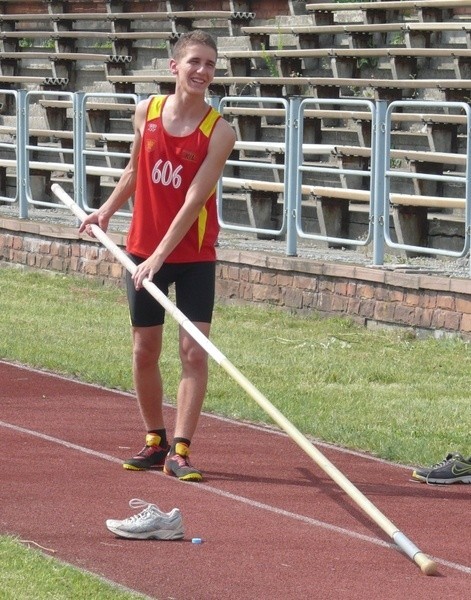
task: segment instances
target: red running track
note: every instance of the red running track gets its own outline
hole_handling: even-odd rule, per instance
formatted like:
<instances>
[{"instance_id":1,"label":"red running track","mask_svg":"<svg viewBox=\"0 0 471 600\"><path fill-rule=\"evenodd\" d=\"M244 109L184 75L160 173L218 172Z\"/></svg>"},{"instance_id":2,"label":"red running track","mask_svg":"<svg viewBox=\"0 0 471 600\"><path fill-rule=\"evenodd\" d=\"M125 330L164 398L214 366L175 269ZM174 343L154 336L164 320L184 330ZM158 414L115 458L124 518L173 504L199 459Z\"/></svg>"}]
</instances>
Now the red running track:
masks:
<instances>
[{"instance_id":1,"label":"red running track","mask_svg":"<svg viewBox=\"0 0 471 600\"><path fill-rule=\"evenodd\" d=\"M465 485L431 486L411 482L409 469L325 445L317 447L421 550L438 561L439 575L424 576L415 564L394 546L386 534L285 434L203 414L193 446L193 459L206 476L203 484L183 483L159 473L125 471L120 462L142 446L143 434L138 408L131 396L0 361L0 430L2 469L0 531L40 545L45 553L156 599L214 600L359 599L465 600L471 596L471 539L468 514L471 488ZM134 496L155 503L167 511L176 506L183 512L185 540L168 542L124 540L114 537L104 526L106 518L124 518L133 513L127 503ZM165 407L170 431L173 424L174 408ZM192 537L202 537L204 544L191 544Z\"/></svg>"}]
</instances>

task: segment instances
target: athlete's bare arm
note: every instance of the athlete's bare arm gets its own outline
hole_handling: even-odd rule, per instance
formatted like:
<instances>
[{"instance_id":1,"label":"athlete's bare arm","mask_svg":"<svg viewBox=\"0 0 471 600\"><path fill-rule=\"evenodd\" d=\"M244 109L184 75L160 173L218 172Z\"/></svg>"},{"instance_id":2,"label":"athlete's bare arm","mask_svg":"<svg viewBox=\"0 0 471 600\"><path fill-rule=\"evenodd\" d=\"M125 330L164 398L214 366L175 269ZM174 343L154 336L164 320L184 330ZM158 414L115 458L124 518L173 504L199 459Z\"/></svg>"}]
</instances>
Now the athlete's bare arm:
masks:
<instances>
[{"instance_id":1,"label":"athlete's bare arm","mask_svg":"<svg viewBox=\"0 0 471 600\"><path fill-rule=\"evenodd\" d=\"M134 120L134 139L132 145L130 158L115 188L107 200L100 208L89 215L82 223L79 229L79 233L86 231L89 235L93 235L89 226L91 224L97 224L103 231L107 230L109 222L114 213L119 210L134 193L136 187L138 159L140 150L142 135L142 131L146 116L148 106L150 99L146 99L137 104Z\"/></svg>"}]
</instances>

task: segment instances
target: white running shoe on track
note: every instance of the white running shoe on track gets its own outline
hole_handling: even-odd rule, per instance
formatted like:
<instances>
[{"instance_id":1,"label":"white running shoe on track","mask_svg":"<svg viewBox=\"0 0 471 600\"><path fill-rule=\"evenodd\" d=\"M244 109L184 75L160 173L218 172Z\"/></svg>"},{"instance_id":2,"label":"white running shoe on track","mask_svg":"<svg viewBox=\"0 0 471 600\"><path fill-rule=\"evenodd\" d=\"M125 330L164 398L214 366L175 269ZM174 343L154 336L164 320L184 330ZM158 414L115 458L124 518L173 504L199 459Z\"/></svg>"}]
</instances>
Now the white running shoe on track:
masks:
<instances>
[{"instance_id":1,"label":"white running shoe on track","mask_svg":"<svg viewBox=\"0 0 471 600\"><path fill-rule=\"evenodd\" d=\"M121 537L133 539L144 539L175 540L182 539L184 535L181 513L178 508L174 508L168 513L163 512L154 504L138 499L133 499L129 501L129 506L134 509L143 508L143 510L137 514L123 520L108 519L105 526L114 534Z\"/></svg>"}]
</instances>

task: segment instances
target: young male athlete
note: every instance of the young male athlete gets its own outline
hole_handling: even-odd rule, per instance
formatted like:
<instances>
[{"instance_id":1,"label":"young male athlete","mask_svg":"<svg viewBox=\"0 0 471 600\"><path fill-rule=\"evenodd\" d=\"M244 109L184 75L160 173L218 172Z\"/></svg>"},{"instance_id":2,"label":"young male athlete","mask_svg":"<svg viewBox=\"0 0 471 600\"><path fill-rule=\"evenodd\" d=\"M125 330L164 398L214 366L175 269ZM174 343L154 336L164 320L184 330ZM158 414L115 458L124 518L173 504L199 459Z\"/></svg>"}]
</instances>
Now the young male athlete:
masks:
<instances>
[{"instance_id":1,"label":"young male athlete","mask_svg":"<svg viewBox=\"0 0 471 600\"><path fill-rule=\"evenodd\" d=\"M127 251L138 266L133 276L127 275L127 288L133 339L133 379L141 414L147 431L145 447L135 456L124 462L124 468L132 470L163 468L164 472L183 480L200 481L203 474L189 463L189 447L196 428L206 392L208 373L208 358L206 352L180 326L179 341L181 377L177 393L177 412L173 442L169 444L162 411L163 385L159 367L165 311L142 286L144 278L151 280L166 294L171 284L175 284L176 305L205 335L209 335L214 303L216 243L218 228L215 200L215 187L235 142L235 134L231 126L205 102L205 94L215 74L217 49L213 38L200 30L183 34L174 47L169 67L176 78L175 94L165 96L153 96L137 104L135 116L135 136L129 161L116 187L106 202L83 221L79 231L90 233L90 224L95 223L106 232L111 216L134 194L133 213L127 243Z\"/></svg>"}]
</instances>

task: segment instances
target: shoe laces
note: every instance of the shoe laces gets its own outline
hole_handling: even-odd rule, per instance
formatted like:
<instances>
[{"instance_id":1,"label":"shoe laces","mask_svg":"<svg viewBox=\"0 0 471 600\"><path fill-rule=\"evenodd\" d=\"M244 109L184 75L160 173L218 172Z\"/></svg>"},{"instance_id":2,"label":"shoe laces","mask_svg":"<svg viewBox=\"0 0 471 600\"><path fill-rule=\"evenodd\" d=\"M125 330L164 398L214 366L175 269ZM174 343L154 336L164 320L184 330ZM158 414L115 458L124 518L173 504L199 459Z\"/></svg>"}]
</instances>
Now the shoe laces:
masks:
<instances>
[{"instance_id":1,"label":"shoe laces","mask_svg":"<svg viewBox=\"0 0 471 600\"><path fill-rule=\"evenodd\" d=\"M160 513L160 509L154 504L137 498L134 498L129 501L129 506L133 509L143 509L139 513L130 517L129 520L132 521L145 517L153 513L156 508Z\"/></svg>"},{"instance_id":2,"label":"shoe laces","mask_svg":"<svg viewBox=\"0 0 471 600\"><path fill-rule=\"evenodd\" d=\"M160 450L160 448L156 446L152 445L148 446L147 444L137 455L137 456L142 457L147 457L155 453L155 452Z\"/></svg>"},{"instance_id":3,"label":"shoe laces","mask_svg":"<svg viewBox=\"0 0 471 600\"><path fill-rule=\"evenodd\" d=\"M461 454L460 454L456 452L452 452L454 453L449 453L443 460L438 463L434 465L433 464L432 470L441 467L445 466L451 462L456 461L463 461L464 459Z\"/></svg>"},{"instance_id":4,"label":"shoe laces","mask_svg":"<svg viewBox=\"0 0 471 600\"><path fill-rule=\"evenodd\" d=\"M183 456L179 454L176 453L172 458L178 462L179 467L183 467L186 466L190 467L191 466L187 456Z\"/></svg>"},{"instance_id":5,"label":"shoe laces","mask_svg":"<svg viewBox=\"0 0 471 600\"><path fill-rule=\"evenodd\" d=\"M432 472L436 469L443 467L453 462L458 461L465 461L462 455L456 452L451 452L453 453L448 453L446 457L441 461L432 466L429 472L426 476L426 484L433 485L429 481L430 476Z\"/></svg>"}]
</instances>

